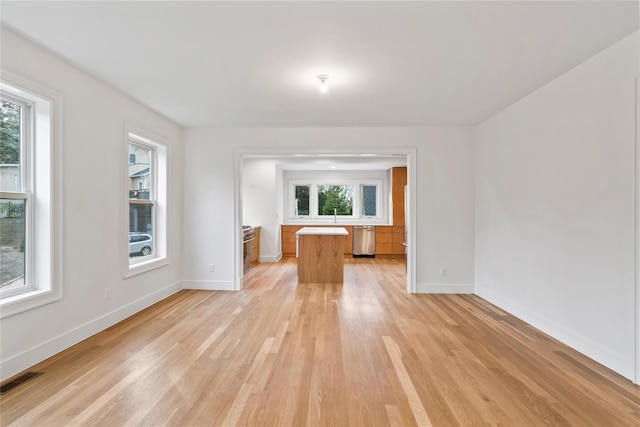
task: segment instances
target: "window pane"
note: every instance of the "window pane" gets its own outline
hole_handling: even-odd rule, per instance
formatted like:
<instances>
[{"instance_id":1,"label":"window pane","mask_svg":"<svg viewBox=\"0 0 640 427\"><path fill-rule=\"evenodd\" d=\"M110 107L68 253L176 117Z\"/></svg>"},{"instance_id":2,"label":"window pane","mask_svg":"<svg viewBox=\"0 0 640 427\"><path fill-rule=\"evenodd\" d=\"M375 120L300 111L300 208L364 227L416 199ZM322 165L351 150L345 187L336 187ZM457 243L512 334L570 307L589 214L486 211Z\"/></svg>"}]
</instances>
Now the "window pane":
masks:
<instances>
[{"instance_id":1,"label":"window pane","mask_svg":"<svg viewBox=\"0 0 640 427\"><path fill-rule=\"evenodd\" d=\"M0 290L5 291L5 290L17 288L26 285L25 280L25 239L26 235L25 220L25 214L26 200L0 199Z\"/></svg>"},{"instance_id":2,"label":"window pane","mask_svg":"<svg viewBox=\"0 0 640 427\"><path fill-rule=\"evenodd\" d=\"M319 215L347 215L353 215L353 186L318 186L318 211Z\"/></svg>"},{"instance_id":3,"label":"window pane","mask_svg":"<svg viewBox=\"0 0 640 427\"><path fill-rule=\"evenodd\" d=\"M0 108L0 191L5 191L18 192L22 191L20 179L21 173L20 169L21 129L21 120L22 108L18 105L2 100Z\"/></svg>"},{"instance_id":4,"label":"window pane","mask_svg":"<svg viewBox=\"0 0 640 427\"><path fill-rule=\"evenodd\" d=\"M129 144L129 199L144 199L149 200L151 192L152 162L152 149L134 144Z\"/></svg>"},{"instance_id":5,"label":"window pane","mask_svg":"<svg viewBox=\"0 0 640 427\"><path fill-rule=\"evenodd\" d=\"M362 185L362 214L365 216L377 216L377 199L376 194L377 186Z\"/></svg>"},{"instance_id":6,"label":"window pane","mask_svg":"<svg viewBox=\"0 0 640 427\"><path fill-rule=\"evenodd\" d=\"M309 216L309 186L295 186L295 197L294 216Z\"/></svg>"},{"instance_id":7,"label":"window pane","mask_svg":"<svg viewBox=\"0 0 640 427\"><path fill-rule=\"evenodd\" d=\"M130 203L130 215L129 222L130 226L129 249L130 257L142 255L146 256L153 253L153 205L149 204L136 204Z\"/></svg>"}]
</instances>

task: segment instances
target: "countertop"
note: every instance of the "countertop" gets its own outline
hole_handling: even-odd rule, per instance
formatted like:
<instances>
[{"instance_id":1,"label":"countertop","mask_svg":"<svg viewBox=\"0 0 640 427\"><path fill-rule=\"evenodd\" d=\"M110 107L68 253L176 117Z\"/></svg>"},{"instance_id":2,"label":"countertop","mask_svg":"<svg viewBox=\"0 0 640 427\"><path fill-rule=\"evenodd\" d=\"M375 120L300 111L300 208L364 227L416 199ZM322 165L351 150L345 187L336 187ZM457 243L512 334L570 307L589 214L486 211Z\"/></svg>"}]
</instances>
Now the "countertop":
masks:
<instances>
[{"instance_id":1,"label":"countertop","mask_svg":"<svg viewBox=\"0 0 640 427\"><path fill-rule=\"evenodd\" d=\"M295 235L349 235L346 229L342 227L304 227L297 231Z\"/></svg>"}]
</instances>

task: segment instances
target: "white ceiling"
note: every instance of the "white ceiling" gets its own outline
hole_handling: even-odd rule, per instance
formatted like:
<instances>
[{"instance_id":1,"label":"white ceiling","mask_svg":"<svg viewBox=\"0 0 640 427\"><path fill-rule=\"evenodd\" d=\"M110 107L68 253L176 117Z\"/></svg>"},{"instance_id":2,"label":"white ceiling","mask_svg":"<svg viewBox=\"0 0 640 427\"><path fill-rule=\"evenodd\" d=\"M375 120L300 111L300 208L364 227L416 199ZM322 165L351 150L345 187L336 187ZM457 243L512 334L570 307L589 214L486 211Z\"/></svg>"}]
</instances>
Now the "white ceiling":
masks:
<instances>
[{"instance_id":1,"label":"white ceiling","mask_svg":"<svg viewBox=\"0 0 640 427\"><path fill-rule=\"evenodd\" d=\"M21 2L1 1L2 23L184 126L255 127L417 126L477 124L632 32L638 28L638 1L598 1L400 2L331 2L218 2L210 1L188 2L85 2ZM329 74L330 92L322 96L317 89L317 74Z\"/></svg>"}]
</instances>

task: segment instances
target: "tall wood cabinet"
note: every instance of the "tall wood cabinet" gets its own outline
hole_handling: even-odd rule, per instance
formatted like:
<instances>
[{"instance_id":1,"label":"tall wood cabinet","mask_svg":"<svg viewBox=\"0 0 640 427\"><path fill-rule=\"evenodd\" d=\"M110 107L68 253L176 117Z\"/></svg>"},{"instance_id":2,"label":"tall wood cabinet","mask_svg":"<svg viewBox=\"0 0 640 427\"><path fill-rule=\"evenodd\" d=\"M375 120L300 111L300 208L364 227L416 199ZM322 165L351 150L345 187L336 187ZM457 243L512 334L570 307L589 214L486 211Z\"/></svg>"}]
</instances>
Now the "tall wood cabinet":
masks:
<instances>
[{"instance_id":1,"label":"tall wood cabinet","mask_svg":"<svg viewBox=\"0 0 640 427\"><path fill-rule=\"evenodd\" d=\"M404 188L407 183L407 167L396 167L392 169L392 180L391 184L392 194L392 226L376 226L376 255L404 256L406 250L402 244L405 240Z\"/></svg>"}]
</instances>

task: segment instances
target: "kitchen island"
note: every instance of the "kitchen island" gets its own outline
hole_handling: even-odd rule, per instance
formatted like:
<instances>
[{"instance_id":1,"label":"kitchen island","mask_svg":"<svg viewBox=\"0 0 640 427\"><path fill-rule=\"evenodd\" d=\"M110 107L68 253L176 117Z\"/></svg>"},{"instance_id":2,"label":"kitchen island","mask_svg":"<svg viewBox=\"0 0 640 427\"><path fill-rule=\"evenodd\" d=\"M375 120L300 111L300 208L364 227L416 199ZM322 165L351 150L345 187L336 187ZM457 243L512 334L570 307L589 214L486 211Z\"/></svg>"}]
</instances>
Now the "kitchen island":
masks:
<instances>
[{"instance_id":1,"label":"kitchen island","mask_svg":"<svg viewBox=\"0 0 640 427\"><path fill-rule=\"evenodd\" d=\"M298 251L298 283L343 283L344 245L344 236L348 235L347 229L340 227L304 227L296 232Z\"/></svg>"}]
</instances>

